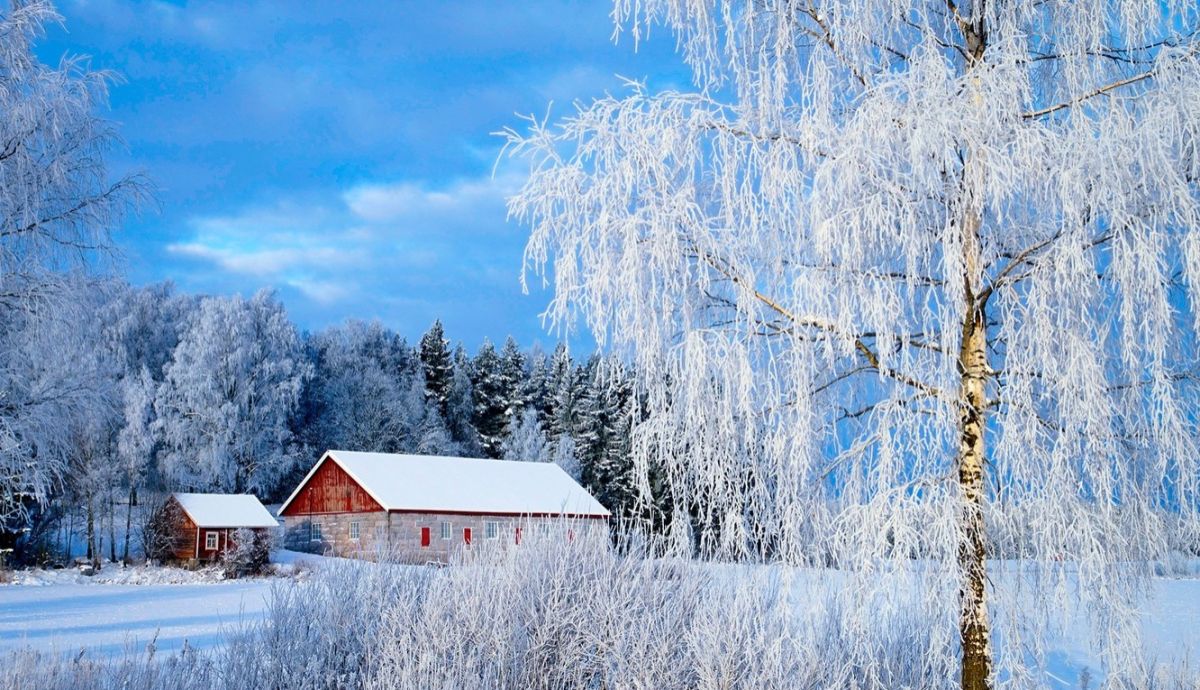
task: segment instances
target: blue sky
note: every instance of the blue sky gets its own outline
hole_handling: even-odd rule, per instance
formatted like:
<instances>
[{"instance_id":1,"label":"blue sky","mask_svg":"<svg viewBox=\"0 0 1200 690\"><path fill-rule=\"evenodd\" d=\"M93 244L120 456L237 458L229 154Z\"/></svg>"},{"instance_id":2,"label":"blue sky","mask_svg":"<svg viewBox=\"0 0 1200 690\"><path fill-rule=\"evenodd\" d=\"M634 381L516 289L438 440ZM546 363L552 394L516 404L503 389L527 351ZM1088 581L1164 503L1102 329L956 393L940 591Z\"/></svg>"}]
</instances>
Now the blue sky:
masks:
<instances>
[{"instance_id":1,"label":"blue sky","mask_svg":"<svg viewBox=\"0 0 1200 690\"><path fill-rule=\"evenodd\" d=\"M111 158L114 171L142 170L157 186L157 204L116 233L124 271L135 285L169 279L188 292L233 293L275 287L299 326L313 330L351 318L378 319L413 340L440 316L450 336L474 349L485 336L497 341L511 333L524 343L554 343L537 318L550 296L539 289L523 296L518 279L526 229L505 221L504 196L521 182L522 162L503 162L492 176L501 141L490 133L519 122L516 113L569 113L573 101L621 91L619 75L648 79L652 88L679 87L688 77L665 30L636 49L626 35L614 44L610 2L557 0L381 2L216 2L188 3L62 0L65 28L53 28L39 47L41 57L52 64L65 54L90 56L94 68L113 70L124 80L112 89L111 112L128 147Z\"/></svg>"}]
</instances>

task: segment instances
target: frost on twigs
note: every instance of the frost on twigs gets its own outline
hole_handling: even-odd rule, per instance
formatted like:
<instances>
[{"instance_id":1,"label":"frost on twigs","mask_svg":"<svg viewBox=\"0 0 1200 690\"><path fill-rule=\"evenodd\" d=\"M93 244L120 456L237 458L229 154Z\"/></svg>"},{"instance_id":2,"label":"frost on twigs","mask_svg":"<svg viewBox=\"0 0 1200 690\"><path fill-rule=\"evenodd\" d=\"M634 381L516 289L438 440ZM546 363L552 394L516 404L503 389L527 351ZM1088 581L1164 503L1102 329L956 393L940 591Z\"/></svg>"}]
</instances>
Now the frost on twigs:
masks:
<instances>
[{"instance_id":1,"label":"frost on twigs","mask_svg":"<svg viewBox=\"0 0 1200 690\"><path fill-rule=\"evenodd\" d=\"M91 70L84 59L64 57L55 68L41 63L31 45L59 17L47 2L17 0L0 9L0 321L4 331L0 341L0 491L0 531L19 532L29 526L32 510L59 488L71 459L55 437L62 420L96 402L85 382L90 355L68 356L83 339L70 308L52 309L55 304L69 302L73 294L96 291L95 287L68 271L107 253L109 232L128 209L146 195L145 183L136 176L110 180L103 157L118 142L112 126L100 116L112 75Z\"/></svg>"},{"instance_id":2,"label":"frost on twigs","mask_svg":"<svg viewBox=\"0 0 1200 690\"><path fill-rule=\"evenodd\" d=\"M1014 586L987 586L1001 644L995 669L1019 680L1040 663L1052 627L1079 610L1089 613L1114 682L1144 679L1133 606L1152 567L1197 521L1196 281L1200 279L1200 59L1195 6L1185 2L1019 0L1005 3L871 0L742 3L665 0L615 4L619 25L639 38L654 23L671 28L694 75L695 92L658 91L641 84L583 106L560 122L531 120L527 131L507 131L509 151L531 161L529 181L510 201L510 214L531 227L525 266L554 287L548 314L562 328L581 318L600 343L629 357L642 377L634 442L638 468L664 467L678 513L672 525L709 554L761 555L856 573L845 594L862 616L894 575L921 568L927 613L955 625L972 541L963 454L982 448L982 510L988 577L1009 568ZM982 417L983 443L970 446L968 412Z\"/></svg>"}]
</instances>

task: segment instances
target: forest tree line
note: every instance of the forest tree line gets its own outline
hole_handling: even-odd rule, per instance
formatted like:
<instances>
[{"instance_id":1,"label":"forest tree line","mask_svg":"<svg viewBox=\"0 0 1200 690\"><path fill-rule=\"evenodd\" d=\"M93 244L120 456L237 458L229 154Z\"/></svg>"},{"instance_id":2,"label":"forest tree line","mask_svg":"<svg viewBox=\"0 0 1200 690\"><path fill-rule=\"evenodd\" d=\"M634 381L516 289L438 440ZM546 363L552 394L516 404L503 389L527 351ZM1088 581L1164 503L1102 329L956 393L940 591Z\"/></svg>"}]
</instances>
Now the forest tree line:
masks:
<instances>
[{"instance_id":1,"label":"forest tree line","mask_svg":"<svg viewBox=\"0 0 1200 690\"><path fill-rule=\"evenodd\" d=\"M67 274L42 295L5 310L7 328L0 332L0 397L7 434L0 480L4 540L20 562L63 558L63 535L76 533L90 558L128 559L138 552L136 507L172 491L255 493L266 503L282 501L325 449L464 456L558 463L618 516L631 517L637 509L630 442L634 408L631 373L616 360L597 356L578 362L562 344L553 351L521 347L511 336L498 348L487 340L474 352L450 341L438 321L414 343L377 322L352 321L313 333L301 333L272 292L262 291L250 297L179 294L169 283L137 288L119 280Z\"/></svg>"}]
</instances>

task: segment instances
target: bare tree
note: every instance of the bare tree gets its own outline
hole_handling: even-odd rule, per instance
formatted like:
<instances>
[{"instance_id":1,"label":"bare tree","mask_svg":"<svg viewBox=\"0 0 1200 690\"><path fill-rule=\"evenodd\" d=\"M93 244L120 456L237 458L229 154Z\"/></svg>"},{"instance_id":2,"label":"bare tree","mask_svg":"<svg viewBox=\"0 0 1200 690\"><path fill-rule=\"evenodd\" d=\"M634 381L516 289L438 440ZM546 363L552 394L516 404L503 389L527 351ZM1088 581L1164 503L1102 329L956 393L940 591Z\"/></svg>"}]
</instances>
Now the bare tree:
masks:
<instances>
[{"instance_id":1,"label":"bare tree","mask_svg":"<svg viewBox=\"0 0 1200 690\"><path fill-rule=\"evenodd\" d=\"M685 497L702 532L701 545L721 551L767 543L788 561L834 564L860 574L855 599L863 616L902 580L927 592L925 605L956 632L935 661L973 690L990 686L1000 665L1018 677L1045 647L1045 622L1070 602L1048 595L1071 581L1097 626L1096 642L1109 659L1110 683L1144 681L1133 602L1168 540L1165 525L1197 523L1196 301L1200 276L1200 66L1195 3L1108 0L767 0L750 4L720 0L616 1L617 32L641 41L660 23L673 31L696 84L695 92L659 91L631 82L629 95L597 99L558 124L531 119L527 132L506 131L510 150L531 160L530 180L510 202L510 213L533 227L525 263L555 285L549 314L562 327L581 314L600 342L630 354L644 378L645 421L634 431L638 465L663 464L675 495ZM1000 610L1005 644L997 656L989 641ZM988 559L1020 556L1016 575ZM1030 596L1047 607L991 604ZM1035 587L988 586L1000 576Z\"/></svg>"}]
</instances>

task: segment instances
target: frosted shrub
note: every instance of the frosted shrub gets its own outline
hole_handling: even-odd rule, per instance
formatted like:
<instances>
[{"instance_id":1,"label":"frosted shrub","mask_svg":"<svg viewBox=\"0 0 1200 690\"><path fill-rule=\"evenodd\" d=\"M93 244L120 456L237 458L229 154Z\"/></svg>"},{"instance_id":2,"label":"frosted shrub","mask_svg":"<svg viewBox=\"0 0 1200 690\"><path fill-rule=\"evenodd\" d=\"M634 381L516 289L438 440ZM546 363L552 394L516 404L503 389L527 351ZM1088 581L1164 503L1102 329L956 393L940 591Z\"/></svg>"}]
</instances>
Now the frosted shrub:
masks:
<instances>
[{"instance_id":1,"label":"frosted shrub","mask_svg":"<svg viewBox=\"0 0 1200 690\"><path fill-rule=\"evenodd\" d=\"M957 687L954 660L936 652L955 642L955 619L934 619L920 603L929 577L920 566L874 573L887 595L868 602L875 610L869 618L857 614L860 603L844 590L854 577L847 572L662 559L648 546L612 550L601 535L564 540L557 534L530 537L521 546L484 544L446 568L343 561L321 568L307 581L281 580L274 589L265 622L230 630L225 645L212 651L156 656L152 646L130 649L124 657L110 662L86 653L65 657L23 652L0 659L0 689L159 688L373 689L599 689L708 690L750 688L810 690L842 688L885 690ZM1167 690L1195 688L1200 679L1187 665L1156 664L1151 658L1146 689ZM1047 676L1010 677L1005 688L1044 688ZM1097 672L1092 687L1104 686Z\"/></svg>"},{"instance_id":2,"label":"frosted shrub","mask_svg":"<svg viewBox=\"0 0 1200 690\"><path fill-rule=\"evenodd\" d=\"M176 553L183 545L181 534L177 527L185 519L182 510L178 503L166 497L162 497L143 513L144 522L140 531L142 551L150 561L162 562L174 559Z\"/></svg>"},{"instance_id":3,"label":"frosted shrub","mask_svg":"<svg viewBox=\"0 0 1200 690\"><path fill-rule=\"evenodd\" d=\"M226 576L234 578L246 575L258 575L264 573L269 565L269 558L273 540L269 532L243 528L239 528L231 535L230 546L222 556L221 562Z\"/></svg>"}]
</instances>

